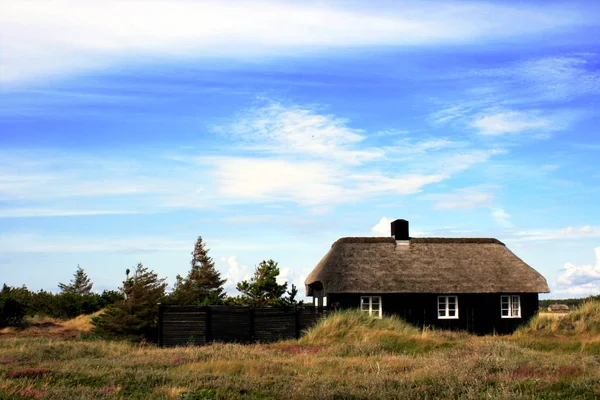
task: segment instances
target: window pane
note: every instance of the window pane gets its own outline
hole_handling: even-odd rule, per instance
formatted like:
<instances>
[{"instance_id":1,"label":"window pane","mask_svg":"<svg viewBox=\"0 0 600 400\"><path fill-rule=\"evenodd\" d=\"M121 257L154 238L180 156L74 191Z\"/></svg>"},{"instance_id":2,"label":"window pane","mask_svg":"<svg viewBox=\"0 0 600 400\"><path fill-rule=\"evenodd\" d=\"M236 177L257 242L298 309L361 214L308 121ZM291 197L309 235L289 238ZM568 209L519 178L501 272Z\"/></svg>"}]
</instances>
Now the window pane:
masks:
<instances>
[{"instance_id":1,"label":"window pane","mask_svg":"<svg viewBox=\"0 0 600 400\"><path fill-rule=\"evenodd\" d=\"M361 297L361 303L365 303L368 304L369 302L369 298L367 297Z\"/></svg>"},{"instance_id":2,"label":"window pane","mask_svg":"<svg viewBox=\"0 0 600 400\"><path fill-rule=\"evenodd\" d=\"M448 314L450 317L454 317L456 315L455 310L450 310L448 313Z\"/></svg>"},{"instance_id":3,"label":"window pane","mask_svg":"<svg viewBox=\"0 0 600 400\"><path fill-rule=\"evenodd\" d=\"M509 316L509 310L507 309L503 309L502 312L502 316Z\"/></svg>"},{"instance_id":4,"label":"window pane","mask_svg":"<svg viewBox=\"0 0 600 400\"><path fill-rule=\"evenodd\" d=\"M361 309L364 311L369 311L369 304L364 304L364 302L361 306Z\"/></svg>"},{"instance_id":5,"label":"window pane","mask_svg":"<svg viewBox=\"0 0 600 400\"><path fill-rule=\"evenodd\" d=\"M440 309L438 312L438 316L441 317L445 317L446 315L446 310L444 309Z\"/></svg>"},{"instance_id":6,"label":"window pane","mask_svg":"<svg viewBox=\"0 0 600 400\"><path fill-rule=\"evenodd\" d=\"M371 298L372 300L372 304L379 304L379 302L380 298L378 297L373 297Z\"/></svg>"},{"instance_id":7,"label":"window pane","mask_svg":"<svg viewBox=\"0 0 600 400\"><path fill-rule=\"evenodd\" d=\"M455 304L456 302L456 298L455 296L452 296L448 297L448 303L451 304Z\"/></svg>"},{"instance_id":8,"label":"window pane","mask_svg":"<svg viewBox=\"0 0 600 400\"><path fill-rule=\"evenodd\" d=\"M438 303L440 307L444 307L445 308L446 301L446 297L445 296L441 296L439 297L438 298Z\"/></svg>"}]
</instances>

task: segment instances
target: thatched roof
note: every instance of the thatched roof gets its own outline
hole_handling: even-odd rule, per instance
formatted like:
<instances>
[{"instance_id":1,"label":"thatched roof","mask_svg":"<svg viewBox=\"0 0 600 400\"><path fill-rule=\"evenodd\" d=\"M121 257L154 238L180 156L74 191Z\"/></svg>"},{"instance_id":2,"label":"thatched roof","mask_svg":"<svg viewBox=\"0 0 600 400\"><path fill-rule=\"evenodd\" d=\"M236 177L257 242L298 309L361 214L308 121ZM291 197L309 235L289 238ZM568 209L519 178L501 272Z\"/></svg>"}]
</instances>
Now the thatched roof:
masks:
<instances>
[{"instance_id":1,"label":"thatched roof","mask_svg":"<svg viewBox=\"0 0 600 400\"><path fill-rule=\"evenodd\" d=\"M377 238L343 238L336 241L328 252L305 280L307 295L312 295L312 288L308 285L321 283L325 293L511 293L545 293L549 291L545 278L515 255L501 242L495 239L481 238L412 238L406 243L397 243L393 237L379 237Z\"/></svg>"},{"instance_id":2,"label":"thatched roof","mask_svg":"<svg viewBox=\"0 0 600 400\"><path fill-rule=\"evenodd\" d=\"M565 304L553 304L548 307L548 311L569 311L569 306Z\"/></svg>"}]
</instances>

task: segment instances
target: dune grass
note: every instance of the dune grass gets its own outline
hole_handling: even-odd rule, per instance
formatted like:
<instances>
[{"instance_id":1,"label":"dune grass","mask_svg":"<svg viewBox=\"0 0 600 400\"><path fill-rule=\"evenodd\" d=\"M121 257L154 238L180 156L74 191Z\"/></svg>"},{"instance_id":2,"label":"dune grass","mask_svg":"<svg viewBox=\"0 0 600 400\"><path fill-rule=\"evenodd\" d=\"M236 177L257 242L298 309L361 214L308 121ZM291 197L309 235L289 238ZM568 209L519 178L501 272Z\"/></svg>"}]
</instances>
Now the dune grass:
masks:
<instances>
[{"instance_id":1,"label":"dune grass","mask_svg":"<svg viewBox=\"0 0 600 400\"><path fill-rule=\"evenodd\" d=\"M538 315L532 319L528 325L518 332L522 334L539 335L576 335L595 336L600 334L600 301L592 300L583 303L577 307L572 312L563 314L557 317L544 315Z\"/></svg>"},{"instance_id":2,"label":"dune grass","mask_svg":"<svg viewBox=\"0 0 600 400\"><path fill-rule=\"evenodd\" d=\"M307 332L301 339L269 344L238 345L234 344L213 344L208 346L161 349L154 346L97 340L71 339L24 335L0 338L0 399L46 398L51 399L299 399L458 398L471 399L490 398L541 399L568 398L591 399L600 397L600 347L583 349L580 344L586 341L590 344L599 338L593 321L598 317L596 306L588 306L554 328L534 322L514 335L477 337L461 333L420 330L396 318L372 319L357 312L334 313ZM579 346L545 347L539 343L575 343ZM84 329L86 325L80 321L71 323ZM581 321L586 321L588 329L581 328Z\"/></svg>"}]
</instances>

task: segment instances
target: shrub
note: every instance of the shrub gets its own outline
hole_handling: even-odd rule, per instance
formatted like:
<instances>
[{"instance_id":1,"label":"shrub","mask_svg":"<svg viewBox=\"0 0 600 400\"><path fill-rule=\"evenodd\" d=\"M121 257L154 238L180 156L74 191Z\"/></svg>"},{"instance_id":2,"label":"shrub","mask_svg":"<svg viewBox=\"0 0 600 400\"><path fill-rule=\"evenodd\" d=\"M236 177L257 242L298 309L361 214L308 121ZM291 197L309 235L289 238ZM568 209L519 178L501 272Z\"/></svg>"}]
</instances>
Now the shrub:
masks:
<instances>
[{"instance_id":1,"label":"shrub","mask_svg":"<svg viewBox=\"0 0 600 400\"><path fill-rule=\"evenodd\" d=\"M121 338L139 341L143 339L152 341L156 340L156 325L158 317L158 304L165 295L165 289L167 284L154 273L139 263L133 276L129 279L129 269L127 273L127 278L123 283L122 291L125 297L124 301L118 301L106 308L104 313L92 319L92 323L95 327L93 332L99 336L107 338Z\"/></svg>"},{"instance_id":2,"label":"shrub","mask_svg":"<svg viewBox=\"0 0 600 400\"><path fill-rule=\"evenodd\" d=\"M19 298L19 291L22 288L13 289L5 285L0 293L0 327L21 325L26 314L26 306Z\"/></svg>"}]
</instances>

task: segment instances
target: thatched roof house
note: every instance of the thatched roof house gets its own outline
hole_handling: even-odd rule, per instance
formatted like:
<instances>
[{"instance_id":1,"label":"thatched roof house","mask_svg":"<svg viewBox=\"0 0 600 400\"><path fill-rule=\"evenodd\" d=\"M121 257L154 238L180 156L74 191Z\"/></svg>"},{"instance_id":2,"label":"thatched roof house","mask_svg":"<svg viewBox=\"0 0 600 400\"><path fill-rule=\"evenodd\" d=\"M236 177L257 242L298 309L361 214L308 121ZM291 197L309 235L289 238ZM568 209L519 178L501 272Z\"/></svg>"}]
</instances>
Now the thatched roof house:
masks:
<instances>
[{"instance_id":1,"label":"thatched roof house","mask_svg":"<svg viewBox=\"0 0 600 400\"><path fill-rule=\"evenodd\" d=\"M497 298L496 307L500 316L500 302L505 300L504 308L511 306L513 298L506 299L499 297L517 296L519 316L524 303L522 297L530 298L535 297L534 309L537 310L537 294L549 292L546 279L513 253L500 240L487 238L410 238L408 231L408 221L397 220L392 223L392 237L361 238L349 237L337 240L305 280L306 294L316 299L315 304L319 305L322 297L331 305L346 307L353 303L356 308L368 297L376 297L374 305L382 311L405 310L408 303L412 311L416 295L437 295L442 298L438 305L446 307L446 303L455 301L459 304L454 306L459 312L461 297L465 306L468 295L494 294ZM433 296L433 308L435 313L436 296ZM388 308L381 296L387 296ZM357 296L366 298L360 301ZM427 301L421 296L420 301ZM401 294L405 300L400 301Z\"/></svg>"},{"instance_id":2,"label":"thatched roof house","mask_svg":"<svg viewBox=\"0 0 600 400\"><path fill-rule=\"evenodd\" d=\"M569 310L569 306L565 304L553 304L548 307L548 311L551 312L568 312Z\"/></svg>"},{"instance_id":3,"label":"thatched roof house","mask_svg":"<svg viewBox=\"0 0 600 400\"><path fill-rule=\"evenodd\" d=\"M520 259L501 242L495 239L412 238L405 244L397 244L395 238L359 238L349 237L340 239L334 243L329 251L306 278L307 296L312 296L312 286L319 281L323 288L323 294L334 293L489 293L509 292L530 293L545 293L549 291L545 278Z\"/></svg>"}]
</instances>

